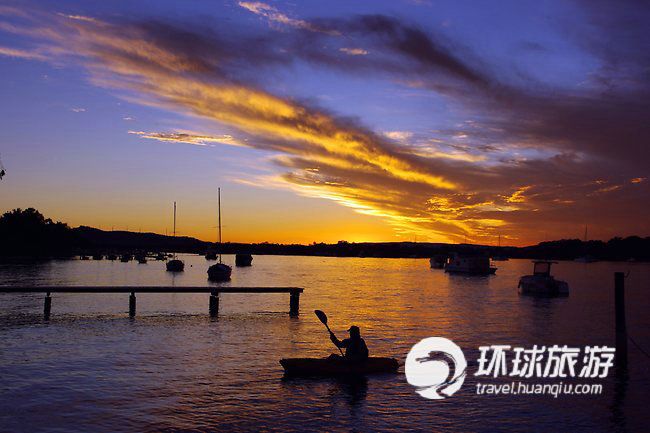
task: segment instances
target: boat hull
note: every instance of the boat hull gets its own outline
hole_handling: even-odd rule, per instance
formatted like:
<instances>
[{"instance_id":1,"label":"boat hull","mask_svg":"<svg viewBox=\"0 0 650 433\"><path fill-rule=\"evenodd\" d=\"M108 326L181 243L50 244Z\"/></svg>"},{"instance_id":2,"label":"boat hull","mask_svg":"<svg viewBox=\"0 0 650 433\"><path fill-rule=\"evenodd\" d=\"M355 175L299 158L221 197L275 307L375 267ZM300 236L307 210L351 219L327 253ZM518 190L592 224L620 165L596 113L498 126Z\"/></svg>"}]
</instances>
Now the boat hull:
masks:
<instances>
[{"instance_id":1,"label":"boat hull","mask_svg":"<svg viewBox=\"0 0 650 433\"><path fill-rule=\"evenodd\" d=\"M435 269L444 269L447 258L446 256L437 256L429 258L430 268Z\"/></svg>"},{"instance_id":2,"label":"boat hull","mask_svg":"<svg viewBox=\"0 0 650 433\"><path fill-rule=\"evenodd\" d=\"M357 376L362 376L374 374L387 374L396 373L399 367L398 361L394 358L372 357L366 361L359 363L352 363L342 359L316 358L291 358L279 360L287 376L316 377Z\"/></svg>"},{"instance_id":3,"label":"boat hull","mask_svg":"<svg viewBox=\"0 0 650 433\"><path fill-rule=\"evenodd\" d=\"M209 267L208 272L207 270L208 276L209 281L229 281L231 278L231 274L232 270L231 267L221 263L219 263Z\"/></svg>"},{"instance_id":4,"label":"boat hull","mask_svg":"<svg viewBox=\"0 0 650 433\"><path fill-rule=\"evenodd\" d=\"M454 253L447 261L444 272L471 275L490 275L496 272L497 268L491 265L489 257L485 255L480 255L464 254Z\"/></svg>"},{"instance_id":5,"label":"boat hull","mask_svg":"<svg viewBox=\"0 0 650 433\"><path fill-rule=\"evenodd\" d=\"M478 275L494 275L497 269L496 267L491 267L487 269L474 269L461 267L457 268L449 266L445 266L445 272L448 273L455 274Z\"/></svg>"},{"instance_id":6,"label":"boat hull","mask_svg":"<svg viewBox=\"0 0 650 433\"><path fill-rule=\"evenodd\" d=\"M595 258L590 256L582 256L584 257L579 257L574 260L575 262L584 263L591 263L599 261Z\"/></svg>"},{"instance_id":7,"label":"boat hull","mask_svg":"<svg viewBox=\"0 0 650 433\"><path fill-rule=\"evenodd\" d=\"M554 297L569 296L569 286L565 281L557 280L551 276L543 277L535 275L526 275L521 278L518 285L519 293L525 295L549 297Z\"/></svg>"},{"instance_id":8,"label":"boat hull","mask_svg":"<svg viewBox=\"0 0 650 433\"><path fill-rule=\"evenodd\" d=\"M166 270L169 272L183 272L184 270L184 264L181 260L176 259L172 260L171 260L166 263Z\"/></svg>"},{"instance_id":9,"label":"boat hull","mask_svg":"<svg viewBox=\"0 0 650 433\"><path fill-rule=\"evenodd\" d=\"M251 266L252 264L253 259L252 255L248 254L237 254L235 258L235 262L236 266L241 267Z\"/></svg>"}]
</instances>

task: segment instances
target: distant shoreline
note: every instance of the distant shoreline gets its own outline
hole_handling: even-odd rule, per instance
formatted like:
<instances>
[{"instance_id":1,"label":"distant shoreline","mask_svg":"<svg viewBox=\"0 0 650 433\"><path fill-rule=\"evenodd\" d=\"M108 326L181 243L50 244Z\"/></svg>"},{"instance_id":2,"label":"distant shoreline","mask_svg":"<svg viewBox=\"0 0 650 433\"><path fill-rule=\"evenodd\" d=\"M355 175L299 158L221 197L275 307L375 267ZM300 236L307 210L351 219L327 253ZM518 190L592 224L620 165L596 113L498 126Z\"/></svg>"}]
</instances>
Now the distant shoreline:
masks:
<instances>
[{"instance_id":1,"label":"distant shoreline","mask_svg":"<svg viewBox=\"0 0 650 433\"><path fill-rule=\"evenodd\" d=\"M78 260L79 255L89 255L87 254L75 254L67 256L16 256L4 255L0 256L0 264L6 264L10 263L21 264L56 261L65 261ZM431 257L403 257L393 256L389 257L371 256L339 256L316 254L297 254L275 253L251 253L255 256L272 256L295 257L310 257L333 258L349 258L372 259L398 259L427 260ZM597 259L593 262L629 263L648 264L650 260L621 260ZM203 253L170 251L168 253L176 253L180 256L182 255L203 256ZM510 257L509 260L531 260L544 259L540 257ZM566 262L580 264L586 264L573 259L549 259L558 262ZM223 252L224 255L234 255L238 253ZM89 259L90 263L95 260ZM101 260L107 260L105 257Z\"/></svg>"},{"instance_id":2,"label":"distant shoreline","mask_svg":"<svg viewBox=\"0 0 650 433\"><path fill-rule=\"evenodd\" d=\"M449 255L453 253L482 254L512 258L533 259L548 259L568 261L587 256L595 260L622 261L650 261L650 238L631 237L623 239L615 239L609 242L595 241L584 242L576 239L545 242L533 246L521 247L499 247L482 245L415 242L354 242L340 241L334 244L320 243L309 244L241 243L226 242L220 245L188 237L174 237L151 233L117 232L107 231L86 227L79 227L74 230L99 249L119 248L123 250L136 249L151 251L171 251L200 254L212 250L226 254L246 253L257 255L313 256L324 257L415 258L426 259L438 255Z\"/></svg>"},{"instance_id":3,"label":"distant shoreline","mask_svg":"<svg viewBox=\"0 0 650 433\"><path fill-rule=\"evenodd\" d=\"M481 245L414 242L362 242L358 243L342 241L333 244L317 243L306 245L297 244L255 243L250 244L226 242L220 245L190 237L177 237L151 233L141 233L125 231L107 231L85 226L71 228L65 224L47 219L35 209L17 209L0 216L0 239L4 240L0 245L0 262L15 261L21 259L67 258L80 255L130 254L148 252L170 252L202 254L211 251L227 254L238 254L337 257L412 258L428 258L436 256L445 256L455 253L488 255L492 257L532 259L573 260L581 258L585 261L631 261L650 262L650 237L639 237L613 238L606 242L598 240L586 241L571 239L543 242L536 245L523 247L501 247Z\"/></svg>"}]
</instances>

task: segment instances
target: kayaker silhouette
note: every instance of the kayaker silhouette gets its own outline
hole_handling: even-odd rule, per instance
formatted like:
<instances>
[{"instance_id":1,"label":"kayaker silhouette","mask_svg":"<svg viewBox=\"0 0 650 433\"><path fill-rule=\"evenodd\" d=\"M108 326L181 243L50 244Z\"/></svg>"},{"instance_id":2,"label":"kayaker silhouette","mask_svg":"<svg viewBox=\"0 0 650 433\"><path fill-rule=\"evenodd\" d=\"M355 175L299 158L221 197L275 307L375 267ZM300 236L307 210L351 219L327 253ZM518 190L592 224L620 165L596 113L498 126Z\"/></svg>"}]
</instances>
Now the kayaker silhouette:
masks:
<instances>
[{"instance_id":1,"label":"kayaker silhouette","mask_svg":"<svg viewBox=\"0 0 650 433\"><path fill-rule=\"evenodd\" d=\"M342 355L331 355L326 358L289 358L281 359L280 364L284 367L286 377L333 376L357 379L366 375L396 373L399 367L399 362L395 358L379 357L369 357L369 352L366 344L361 335L359 327L354 325L349 328L350 338L339 341L330 329L328 323L327 315L322 310L314 310L315 314L328 330L331 340L337 347ZM344 355L342 348L346 349Z\"/></svg>"},{"instance_id":2,"label":"kayaker silhouette","mask_svg":"<svg viewBox=\"0 0 650 433\"><path fill-rule=\"evenodd\" d=\"M348 361L357 362L362 362L367 360L369 355L368 349L364 340L361 336L359 327L353 325L348 329L350 337L341 341L330 331L330 340L339 348L345 348L345 353L344 358L337 354L330 355L330 358L343 358Z\"/></svg>"}]
</instances>

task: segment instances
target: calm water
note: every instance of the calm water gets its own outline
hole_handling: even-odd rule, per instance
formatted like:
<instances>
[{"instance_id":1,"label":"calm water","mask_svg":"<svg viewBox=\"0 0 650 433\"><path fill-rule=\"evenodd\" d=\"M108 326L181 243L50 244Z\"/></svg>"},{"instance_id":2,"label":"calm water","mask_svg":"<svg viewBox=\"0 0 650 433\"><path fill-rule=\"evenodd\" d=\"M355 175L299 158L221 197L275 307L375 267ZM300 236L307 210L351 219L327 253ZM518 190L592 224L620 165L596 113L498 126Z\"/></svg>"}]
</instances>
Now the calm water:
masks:
<instances>
[{"instance_id":1,"label":"calm water","mask_svg":"<svg viewBox=\"0 0 650 433\"><path fill-rule=\"evenodd\" d=\"M70 431L91 432L162 431L378 431L382 430L457 431L648 431L647 399L650 389L649 359L630 345L629 381L616 381L612 371L601 396L476 396L472 369L462 389L450 399L432 402L417 395L401 373L397 376L375 377L356 385L335 380L282 380L281 357L325 356L335 350L313 312L315 308L327 311L333 329L341 338L350 324L359 324L372 353L404 359L411 345L428 336L445 336L461 346L469 360L477 360L477 346L502 343L529 347L535 344L614 345L613 271L630 271L626 281L627 319L631 335L646 349L650 349L650 264L561 263L555 267L555 275L571 284L571 297L563 299L536 299L518 296L516 288L519 276L531 272L530 261L500 262L496 277L456 277L428 268L427 260L256 256L252 268L234 268L231 286L282 285L305 287L299 319L288 318L288 295L221 295L219 319L208 318L208 295L138 295L138 317L128 319L128 295L54 295L51 321L42 322L42 295L0 295L0 431ZM0 265L0 284L175 285L205 285L207 264L202 257L186 256L186 273L175 276L165 272L162 261L145 264L100 261L57 261L36 265Z\"/></svg>"}]
</instances>

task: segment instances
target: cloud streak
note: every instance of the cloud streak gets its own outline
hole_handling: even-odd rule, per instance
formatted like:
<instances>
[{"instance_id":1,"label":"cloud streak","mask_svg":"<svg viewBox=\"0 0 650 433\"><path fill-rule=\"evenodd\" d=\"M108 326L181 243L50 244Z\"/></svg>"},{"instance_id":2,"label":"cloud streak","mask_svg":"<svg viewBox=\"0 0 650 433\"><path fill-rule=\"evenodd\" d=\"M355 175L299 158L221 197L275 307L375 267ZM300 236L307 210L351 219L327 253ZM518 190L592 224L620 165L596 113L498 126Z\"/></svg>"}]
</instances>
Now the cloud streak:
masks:
<instances>
[{"instance_id":1,"label":"cloud streak","mask_svg":"<svg viewBox=\"0 0 650 433\"><path fill-rule=\"evenodd\" d=\"M146 139L159 140L157 141L191 144L201 146L214 146L214 144L223 144L233 146L247 146L244 142L238 140L231 135L225 134L216 136L196 134L184 132L163 133L157 132L133 131L128 131L129 134L136 135Z\"/></svg>"},{"instance_id":2,"label":"cloud streak","mask_svg":"<svg viewBox=\"0 0 650 433\"><path fill-rule=\"evenodd\" d=\"M264 17L272 22L297 28L313 31L318 31L320 30L308 22L303 20L291 18L285 14L279 11L274 7L268 4L261 2L248 2L240 1L239 6L257 15Z\"/></svg>"},{"instance_id":3,"label":"cloud streak","mask_svg":"<svg viewBox=\"0 0 650 433\"><path fill-rule=\"evenodd\" d=\"M0 56L10 57L23 59L34 60L46 60L47 58L46 56L40 53L32 51L18 49L0 46Z\"/></svg>"}]
</instances>

